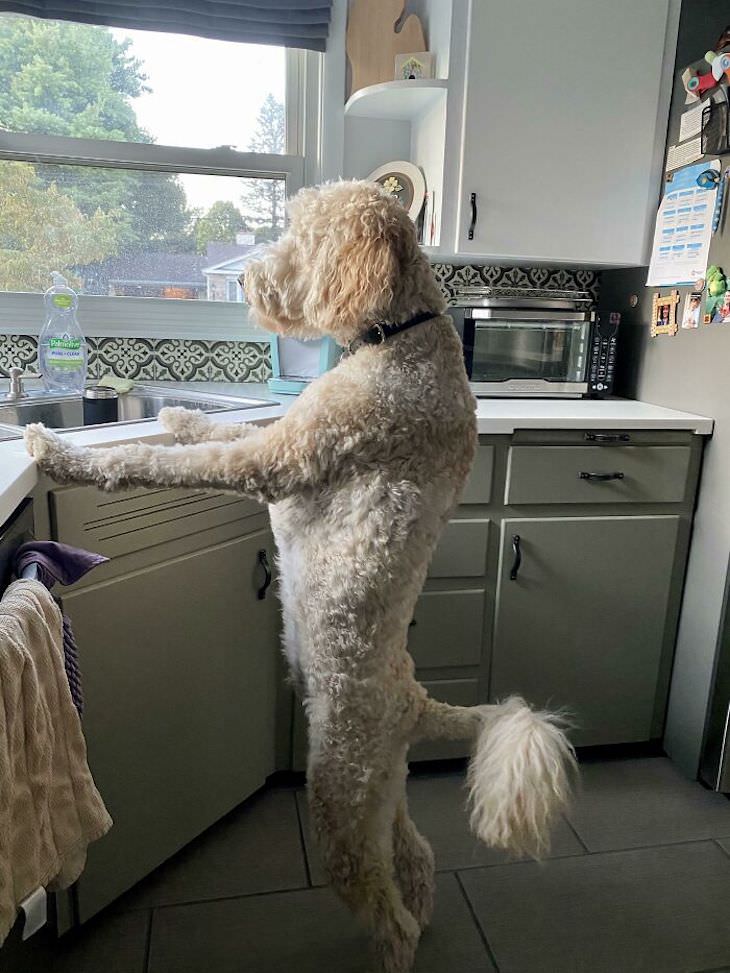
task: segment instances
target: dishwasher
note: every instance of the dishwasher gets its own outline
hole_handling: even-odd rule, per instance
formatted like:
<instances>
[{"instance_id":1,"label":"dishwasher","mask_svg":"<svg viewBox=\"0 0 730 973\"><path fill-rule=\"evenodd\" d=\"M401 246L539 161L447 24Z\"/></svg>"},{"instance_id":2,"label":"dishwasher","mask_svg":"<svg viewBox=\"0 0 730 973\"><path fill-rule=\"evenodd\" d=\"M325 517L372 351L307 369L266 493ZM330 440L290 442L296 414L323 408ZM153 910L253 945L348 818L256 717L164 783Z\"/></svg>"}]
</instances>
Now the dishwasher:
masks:
<instances>
[{"instance_id":1,"label":"dishwasher","mask_svg":"<svg viewBox=\"0 0 730 973\"><path fill-rule=\"evenodd\" d=\"M7 521L0 526L0 594L10 582L12 574L12 566L15 553L21 544L33 539L33 511L32 500L26 499Z\"/></svg>"}]
</instances>

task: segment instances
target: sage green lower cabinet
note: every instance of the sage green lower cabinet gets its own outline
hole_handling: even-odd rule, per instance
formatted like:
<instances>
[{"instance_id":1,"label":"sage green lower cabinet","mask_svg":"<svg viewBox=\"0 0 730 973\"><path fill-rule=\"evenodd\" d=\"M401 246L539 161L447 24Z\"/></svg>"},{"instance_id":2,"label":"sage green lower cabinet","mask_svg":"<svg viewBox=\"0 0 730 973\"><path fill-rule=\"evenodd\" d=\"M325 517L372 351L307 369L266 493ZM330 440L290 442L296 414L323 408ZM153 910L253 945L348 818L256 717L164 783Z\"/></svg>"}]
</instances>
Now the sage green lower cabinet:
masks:
<instances>
[{"instance_id":1,"label":"sage green lower cabinet","mask_svg":"<svg viewBox=\"0 0 730 973\"><path fill-rule=\"evenodd\" d=\"M609 517L504 519L502 526L494 644L492 657L490 695L495 701L517 692L539 707L566 708L575 720L572 741L578 745L609 744L650 740L658 692L680 520L678 516Z\"/></svg>"},{"instance_id":2,"label":"sage green lower cabinet","mask_svg":"<svg viewBox=\"0 0 730 973\"><path fill-rule=\"evenodd\" d=\"M576 745L636 743L662 737L672 660L703 442L702 437L671 430L616 430L519 430L511 435L482 436L468 486L434 553L425 588L417 603L409 640L418 678L435 697L460 705L494 702L517 692L537 707L565 708L576 721L571 736ZM437 741L411 748L411 761L467 755L471 742ZM514 582L509 578L515 562L512 537L519 536L521 561Z\"/></svg>"},{"instance_id":3,"label":"sage green lower cabinet","mask_svg":"<svg viewBox=\"0 0 730 973\"><path fill-rule=\"evenodd\" d=\"M481 656L485 593L483 587L471 590L425 591L419 597L409 632L408 647L418 669L452 666L476 666L480 664Z\"/></svg>"},{"instance_id":4,"label":"sage green lower cabinet","mask_svg":"<svg viewBox=\"0 0 730 973\"><path fill-rule=\"evenodd\" d=\"M265 550L273 563L273 544L268 528L94 584L70 592L62 602L71 619L80 650L86 705L83 721L91 769L115 824L109 834L90 848L87 866L76 888L78 920L83 923L260 787L274 768L274 728L278 650L278 606L271 592L263 601L257 595L263 581L258 551Z\"/></svg>"},{"instance_id":5,"label":"sage green lower cabinet","mask_svg":"<svg viewBox=\"0 0 730 973\"><path fill-rule=\"evenodd\" d=\"M487 549L490 524L489 520L481 519L453 519L446 524L433 555L428 574L428 578L449 577L476 577L485 575Z\"/></svg>"}]
</instances>

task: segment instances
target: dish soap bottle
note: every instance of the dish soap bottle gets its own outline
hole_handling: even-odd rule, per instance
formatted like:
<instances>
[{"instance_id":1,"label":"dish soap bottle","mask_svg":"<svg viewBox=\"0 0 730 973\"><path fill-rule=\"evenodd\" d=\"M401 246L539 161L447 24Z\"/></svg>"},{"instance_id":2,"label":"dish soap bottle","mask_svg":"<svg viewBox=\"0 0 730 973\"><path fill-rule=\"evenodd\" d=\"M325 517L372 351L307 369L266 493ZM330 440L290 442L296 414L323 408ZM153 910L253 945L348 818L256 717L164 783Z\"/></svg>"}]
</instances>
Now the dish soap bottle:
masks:
<instances>
[{"instance_id":1,"label":"dish soap bottle","mask_svg":"<svg viewBox=\"0 0 730 973\"><path fill-rule=\"evenodd\" d=\"M53 283L44 296L46 319L39 337L39 362L42 378L49 392L83 394L86 379L88 356L87 344L76 318L78 295L69 287L65 278L60 273L52 272Z\"/></svg>"}]
</instances>

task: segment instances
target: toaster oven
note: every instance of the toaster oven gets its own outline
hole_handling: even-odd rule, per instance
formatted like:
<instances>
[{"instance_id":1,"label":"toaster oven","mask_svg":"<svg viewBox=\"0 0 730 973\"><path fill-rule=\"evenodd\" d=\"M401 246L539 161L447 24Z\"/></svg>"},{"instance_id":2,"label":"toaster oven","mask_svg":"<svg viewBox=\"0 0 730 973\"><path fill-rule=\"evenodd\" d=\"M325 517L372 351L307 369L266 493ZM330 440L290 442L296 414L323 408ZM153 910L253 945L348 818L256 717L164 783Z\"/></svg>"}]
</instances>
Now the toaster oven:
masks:
<instances>
[{"instance_id":1,"label":"toaster oven","mask_svg":"<svg viewBox=\"0 0 730 973\"><path fill-rule=\"evenodd\" d=\"M602 397L612 394L615 373L619 315L615 313L603 315L591 310L592 296L583 292L552 292L485 288L473 293L462 293L456 306L449 309L463 342L464 358L472 389L477 397Z\"/></svg>"}]
</instances>

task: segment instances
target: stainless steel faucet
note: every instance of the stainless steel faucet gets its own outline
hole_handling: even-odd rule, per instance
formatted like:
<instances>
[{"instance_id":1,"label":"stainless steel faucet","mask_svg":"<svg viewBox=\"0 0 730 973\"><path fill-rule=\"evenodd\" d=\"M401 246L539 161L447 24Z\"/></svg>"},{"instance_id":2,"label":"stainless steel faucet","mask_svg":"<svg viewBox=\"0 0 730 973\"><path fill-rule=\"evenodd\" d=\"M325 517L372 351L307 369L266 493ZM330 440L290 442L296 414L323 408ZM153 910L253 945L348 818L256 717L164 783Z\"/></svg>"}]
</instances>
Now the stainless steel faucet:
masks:
<instances>
[{"instance_id":1,"label":"stainless steel faucet","mask_svg":"<svg viewBox=\"0 0 730 973\"><path fill-rule=\"evenodd\" d=\"M22 379L23 377L23 369L16 367L11 367L10 372L10 381L9 390L5 397L5 401L17 401L27 396L27 392L24 391Z\"/></svg>"}]
</instances>

